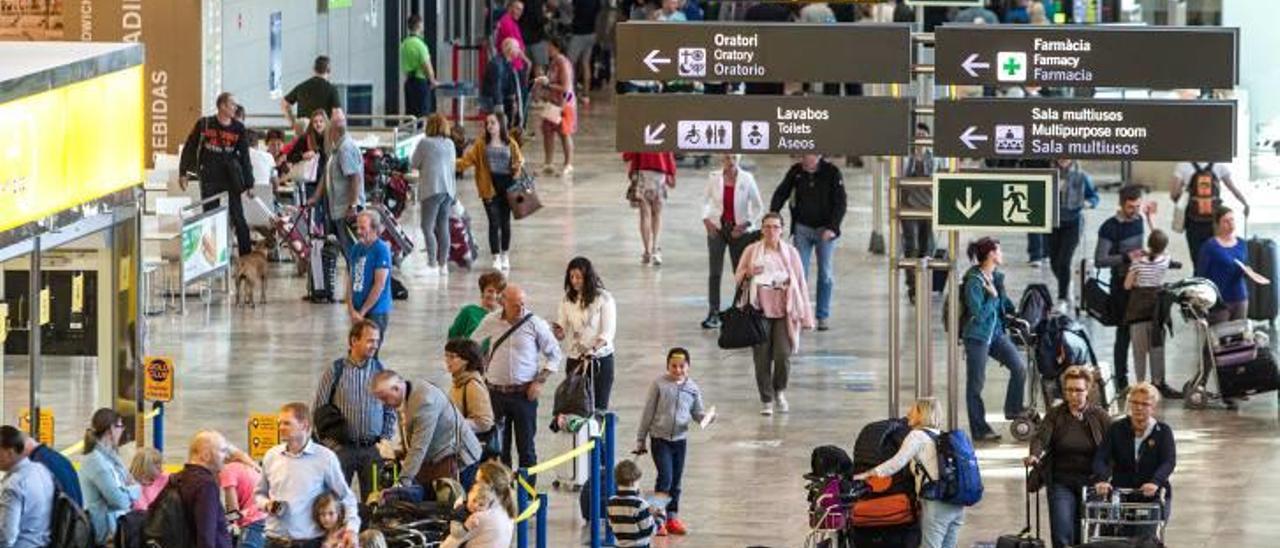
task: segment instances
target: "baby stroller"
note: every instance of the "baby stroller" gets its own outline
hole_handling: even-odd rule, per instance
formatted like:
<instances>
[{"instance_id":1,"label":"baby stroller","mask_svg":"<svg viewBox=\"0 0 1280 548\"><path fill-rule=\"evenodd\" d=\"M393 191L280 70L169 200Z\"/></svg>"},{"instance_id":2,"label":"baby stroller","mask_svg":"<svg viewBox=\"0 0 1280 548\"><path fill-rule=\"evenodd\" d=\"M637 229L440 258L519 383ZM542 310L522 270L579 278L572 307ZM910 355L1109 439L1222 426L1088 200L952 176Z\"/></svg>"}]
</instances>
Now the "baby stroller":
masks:
<instances>
[{"instance_id":1,"label":"baby stroller","mask_svg":"<svg viewBox=\"0 0 1280 548\"><path fill-rule=\"evenodd\" d=\"M806 548L845 548L853 546L850 535L852 503L865 491L865 483L852 481L853 462L847 452L837 446L827 445L815 448L811 455L811 472L805 475L810 531L805 544Z\"/></svg>"}]
</instances>

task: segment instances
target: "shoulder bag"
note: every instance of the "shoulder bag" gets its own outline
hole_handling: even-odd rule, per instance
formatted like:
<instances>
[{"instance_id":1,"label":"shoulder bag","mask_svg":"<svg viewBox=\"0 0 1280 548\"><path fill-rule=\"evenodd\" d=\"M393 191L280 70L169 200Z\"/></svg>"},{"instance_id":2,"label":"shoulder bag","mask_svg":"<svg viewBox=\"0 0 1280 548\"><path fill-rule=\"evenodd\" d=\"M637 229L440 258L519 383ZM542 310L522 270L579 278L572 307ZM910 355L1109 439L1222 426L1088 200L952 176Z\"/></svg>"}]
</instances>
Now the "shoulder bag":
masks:
<instances>
[{"instance_id":1,"label":"shoulder bag","mask_svg":"<svg viewBox=\"0 0 1280 548\"><path fill-rule=\"evenodd\" d=\"M516 176L513 183L506 192L506 199L515 219L519 220L529 216L541 209L542 204L536 191L534 179L527 167L522 167L520 174Z\"/></svg>"},{"instance_id":2,"label":"shoulder bag","mask_svg":"<svg viewBox=\"0 0 1280 548\"><path fill-rule=\"evenodd\" d=\"M340 361L335 364L332 383L325 403L313 410L313 422L316 437L327 446L335 446L350 441L350 434L346 420L338 406L334 404L334 399L345 365Z\"/></svg>"},{"instance_id":3,"label":"shoulder bag","mask_svg":"<svg viewBox=\"0 0 1280 548\"><path fill-rule=\"evenodd\" d=\"M519 328L532 318L533 314L531 313L527 313L506 331L490 346L486 360L486 369L493 356L500 345L504 342Z\"/></svg>"},{"instance_id":4,"label":"shoulder bag","mask_svg":"<svg viewBox=\"0 0 1280 548\"><path fill-rule=\"evenodd\" d=\"M765 326L765 320L761 311L750 304L749 299L742 299L748 282L744 280L736 288L733 306L719 313L721 327L718 342L719 347L723 349L733 349L750 347L762 342L766 339Z\"/></svg>"},{"instance_id":5,"label":"shoulder bag","mask_svg":"<svg viewBox=\"0 0 1280 548\"><path fill-rule=\"evenodd\" d=\"M585 356L577 361L578 367L567 368L566 377L558 386L555 393L553 403L553 416L566 415L572 415L582 417L591 417L595 410L595 400L591 374L597 366L593 357Z\"/></svg>"},{"instance_id":6,"label":"shoulder bag","mask_svg":"<svg viewBox=\"0 0 1280 548\"><path fill-rule=\"evenodd\" d=\"M482 459L490 458L501 455L502 431L500 422L496 420L496 414L493 426L487 432L479 432L475 434L481 445L482 453ZM473 380L464 385L462 392L462 411L465 416L468 408L467 399L467 388L470 384L479 383L482 389L487 390L487 386L482 382L478 380Z\"/></svg>"}]
</instances>

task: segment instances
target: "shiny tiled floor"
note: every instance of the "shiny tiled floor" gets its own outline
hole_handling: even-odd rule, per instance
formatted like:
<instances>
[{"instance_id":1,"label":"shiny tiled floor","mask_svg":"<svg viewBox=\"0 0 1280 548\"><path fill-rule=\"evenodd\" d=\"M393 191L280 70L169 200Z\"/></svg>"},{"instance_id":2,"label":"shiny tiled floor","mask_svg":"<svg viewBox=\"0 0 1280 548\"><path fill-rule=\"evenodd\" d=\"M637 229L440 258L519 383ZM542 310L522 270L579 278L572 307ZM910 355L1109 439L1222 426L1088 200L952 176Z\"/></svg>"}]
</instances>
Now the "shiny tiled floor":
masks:
<instances>
[{"instance_id":1,"label":"shiny tiled floor","mask_svg":"<svg viewBox=\"0 0 1280 548\"><path fill-rule=\"evenodd\" d=\"M694 547L801 546L807 533L802 475L808 468L810 448L833 443L849 448L861 425L886 415L888 321L884 258L865 252L871 228L870 179L866 171L845 170L851 203L837 257L837 282L832 332L806 334L794 365L790 391L792 413L771 418L759 417L749 351L719 351L714 334L697 327L705 312L706 254L699 217L705 170L682 169L668 207L662 245L666 262L660 269L640 265L635 213L621 199L626 183L622 164L613 149L613 113L605 100L600 100L585 112L575 176L571 182L545 177L539 182L547 209L516 225L511 278L526 287L534 311L552 316L560 296L564 264L575 255L590 256L620 304L614 405L621 418L619 454L627 452L649 380L662 372L665 349L676 344L693 350L692 374L723 415L710 430L693 432L686 476L683 514L693 533L668 544ZM283 401L311 398L321 367L342 353L346 318L341 307L300 303L303 284L286 264L275 267L269 306L255 310L235 309L222 301L151 319L152 353L175 355L181 368L177 400L170 408L167 435L169 460L180 461L184 440L198 427L216 427L243 444L247 413L272 411ZM1280 436L1275 397L1268 395L1245 403L1239 411L1186 411L1176 404L1166 404L1160 416L1173 425L1178 439L1177 506L1168 534L1170 546L1274 546L1280 534L1274 515L1280 508ZM383 357L390 366L414 376L443 382L441 351L447 327L458 307L476 298L476 273L455 272L445 280L421 275L422 256L416 253L404 265L411 299L397 303ZM987 489L984 500L968 512L960 543L967 546L1022 528L1021 458L1026 448L1009 441L980 451ZM90 407L68 387L91 381L80 361L51 360L47 394L60 409L59 438L72 441ZM579 540L573 497L552 495L551 545L572 546ZM1048 271L1023 266L1023 237L1007 237L1010 284L1017 294L1026 282L1052 279ZM1190 326L1180 325L1170 365L1173 379L1186 379L1192 363ZM787 165L784 157L752 158L763 192L771 192ZM911 398L913 321L904 299L904 402ZM462 184L462 199L475 219L476 234L483 243L484 216L469 179ZM945 335L934 322L939 391L944 394ZM568 444L546 431L539 434L540 456L548 457ZM999 401L1005 377L1002 369L992 367L987 401ZM1095 343L1102 358L1110 360L1111 333L1095 327ZM21 375L26 361L9 357L5 376ZM1090 214L1090 234L1094 232L1110 205ZM647 485L653 480L652 463L643 461ZM546 423L550 399L546 396L539 424ZM1175 253L1186 254L1181 238L1175 238ZM1096 236L1085 239L1090 253Z\"/></svg>"}]
</instances>

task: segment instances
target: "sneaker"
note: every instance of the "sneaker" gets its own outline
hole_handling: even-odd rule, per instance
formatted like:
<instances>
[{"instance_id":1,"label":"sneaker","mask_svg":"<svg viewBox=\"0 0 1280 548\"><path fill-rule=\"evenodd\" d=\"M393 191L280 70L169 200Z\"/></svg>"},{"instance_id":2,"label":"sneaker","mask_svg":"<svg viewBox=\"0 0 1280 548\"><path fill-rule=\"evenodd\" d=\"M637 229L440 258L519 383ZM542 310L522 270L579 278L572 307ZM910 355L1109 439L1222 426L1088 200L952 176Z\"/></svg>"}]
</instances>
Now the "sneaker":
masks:
<instances>
[{"instance_id":1,"label":"sneaker","mask_svg":"<svg viewBox=\"0 0 1280 548\"><path fill-rule=\"evenodd\" d=\"M828 320L827 318L821 318L817 320L817 328L816 326L817 331L826 331L830 330Z\"/></svg>"},{"instance_id":2,"label":"sneaker","mask_svg":"<svg viewBox=\"0 0 1280 548\"><path fill-rule=\"evenodd\" d=\"M501 270L510 270L511 267L509 255L509 252L504 252L500 254L501 262Z\"/></svg>"},{"instance_id":3,"label":"sneaker","mask_svg":"<svg viewBox=\"0 0 1280 548\"><path fill-rule=\"evenodd\" d=\"M761 415L766 416L772 416L774 412L774 403L764 403L760 412Z\"/></svg>"},{"instance_id":4,"label":"sneaker","mask_svg":"<svg viewBox=\"0 0 1280 548\"><path fill-rule=\"evenodd\" d=\"M667 524L664 523L658 527L658 529L655 536L664 537L668 536L668 531Z\"/></svg>"},{"instance_id":5,"label":"sneaker","mask_svg":"<svg viewBox=\"0 0 1280 548\"><path fill-rule=\"evenodd\" d=\"M1163 398L1169 400L1178 400L1183 399L1183 393L1180 391L1173 388L1162 382L1160 383L1156 383L1155 385Z\"/></svg>"},{"instance_id":6,"label":"sneaker","mask_svg":"<svg viewBox=\"0 0 1280 548\"><path fill-rule=\"evenodd\" d=\"M566 164L561 171L561 177L571 177L575 168L570 164Z\"/></svg>"},{"instance_id":7,"label":"sneaker","mask_svg":"<svg viewBox=\"0 0 1280 548\"><path fill-rule=\"evenodd\" d=\"M660 253L656 252L652 254L651 261L654 266L658 266L662 265L663 261Z\"/></svg>"},{"instance_id":8,"label":"sneaker","mask_svg":"<svg viewBox=\"0 0 1280 548\"><path fill-rule=\"evenodd\" d=\"M556 170L552 164L545 164L542 169L542 174L547 176L551 176L556 174Z\"/></svg>"},{"instance_id":9,"label":"sneaker","mask_svg":"<svg viewBox=\"0 0 1280 548\"><path fill-rule=\"evenodd\" d=\"M641 263L646 265L651 263L651 259L652 257L650 253L646 252L645 252L643 253L642 254Z\"/></svg>"},{"instance_id":10,"label":"sneaker","mask_svg":"<svg viewBox=\"0 0 1280 548\"><path fill-rule=\"evenodd\" d=\"M665 525L666 528L669 534L676 535L687 535L687 530L683 522L678 518L671 518Z\"/></svg>"},{"instance_id":11,"label":"sneaker","mask_svg":"<svg viewBox=\"0 0 1280 548\"><path fill-rule=\"evenodd\" d=\"M710 312L706 318L701 323L701 327L704 329L716 329L720 327L721 323L717 313L715 312Z\"/></svg>"},{"instance_id":12,"label":"sneaker","mask_svg":"<svg viewBox=\"0 0 1280 548\"><path fill-rule=\"evenodd\" d=\"M789 413L789 404L785 396L784 392L780 391L776 393L776 398L777 408L780 413Z\"/></svg>"},{"instance_id":13,"label":"sneaker","mask_svg":"<svg viewBox=\"0 0 1280 548\"><path fill-rule=\"evenodd\" d=\"M1001 440L1001 436L997 433L993 432L988 432L988 433L974 437L974 442L998 442Z\"/></svg>"},{"instance_id":14,"label":"sneaker","mask_svg":"<svg viewBox=\"0 0 1280 548\"><path fill-rule=\"evenodd\" d=\"M1030 259L1027 263L1027 265L1033 268L1040 268L1042 265L1042 259Z\"/></svg>"},{"instance_id":15,"label":"sneaker","mask_svg":"<svg viewBox=\"0 0 1280 548\"><path fill-rule=\"evenodd\" d=\"M495 254L493 258L492 265L492 269L497 270L503 270L503 258L501 254Z\"/></svg>"},{"instance_id":16,"label":"sneaker","mask_svg":"<svg viewBox=\"0 0 1280 548\"><path fill-rule=\"evenodd\" d=\"M435 264L429 264L424 273L425 275L430 277L433 276L437 276L439 273L439 267Z\"/></svg>"}]
</instances>

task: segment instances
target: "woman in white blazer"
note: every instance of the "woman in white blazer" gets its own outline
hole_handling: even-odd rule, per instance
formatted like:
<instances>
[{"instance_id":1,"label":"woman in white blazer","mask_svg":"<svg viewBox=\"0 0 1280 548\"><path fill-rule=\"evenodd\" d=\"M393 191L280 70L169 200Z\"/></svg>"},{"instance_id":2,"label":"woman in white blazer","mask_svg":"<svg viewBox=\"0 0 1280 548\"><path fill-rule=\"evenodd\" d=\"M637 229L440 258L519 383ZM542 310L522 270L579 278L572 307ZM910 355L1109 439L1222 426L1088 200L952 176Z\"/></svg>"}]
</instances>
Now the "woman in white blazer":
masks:
<instances>
[{"instance_id":1,"label":"woman in white blazer","mask_svg":"<svg viewBox=\"0 0 1280 548\"><path fill-rule=\"evenodd\" d=\"M722 156L722 168L711 173L704 191L703 222L706 230L710 261L709 284L709 314L701 324L704 329L719 328L720 294L720 285L725 249L729 251L733 272L737 266L744 249L758 238L761 219L766 210L753 175L741 169L739 163L741 154L727 154Z\"/></svg>"}]
</instances>

